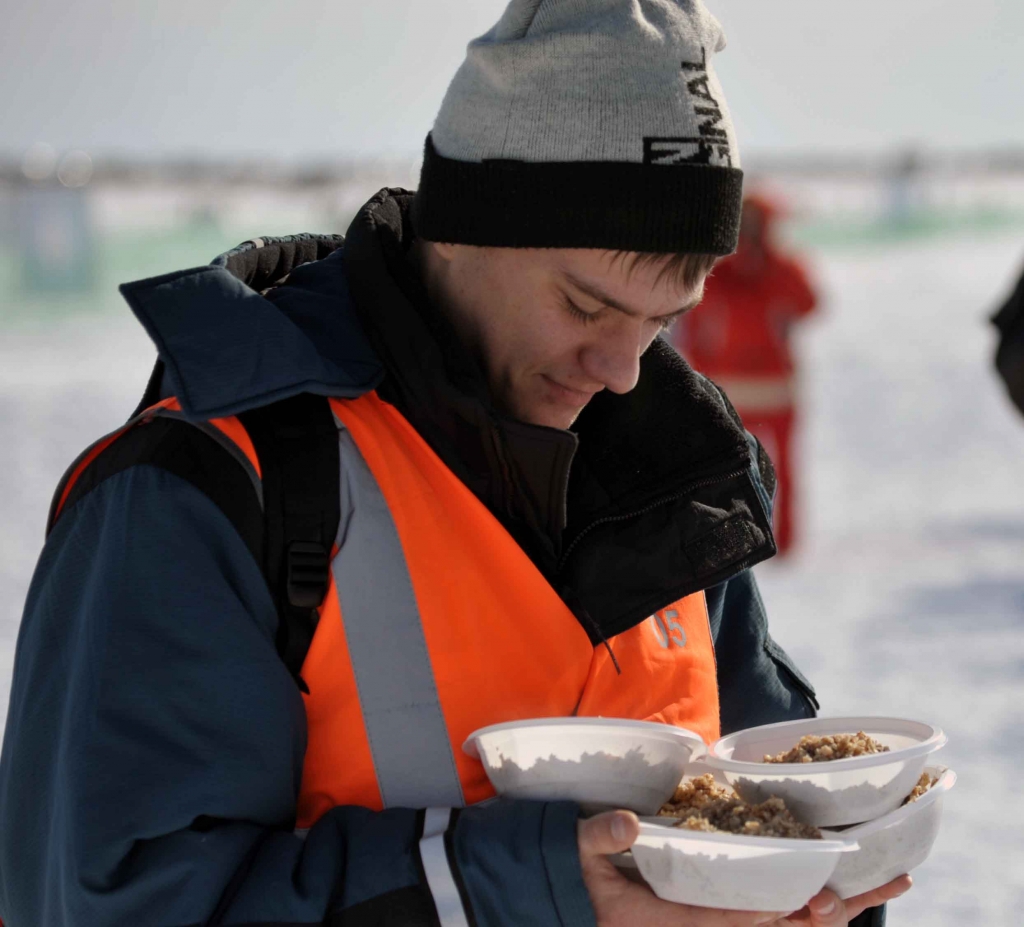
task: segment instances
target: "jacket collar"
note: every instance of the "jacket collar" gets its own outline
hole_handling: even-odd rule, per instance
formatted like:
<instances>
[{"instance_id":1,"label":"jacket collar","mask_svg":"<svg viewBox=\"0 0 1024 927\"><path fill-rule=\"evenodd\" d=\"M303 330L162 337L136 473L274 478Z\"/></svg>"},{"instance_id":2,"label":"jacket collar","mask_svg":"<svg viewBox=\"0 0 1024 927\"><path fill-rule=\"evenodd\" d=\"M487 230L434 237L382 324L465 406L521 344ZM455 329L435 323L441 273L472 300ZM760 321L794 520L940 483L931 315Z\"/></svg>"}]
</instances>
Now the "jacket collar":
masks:
<instances>
[{"instance_id":1,"label":"jacket collar","mask_svg":"<svg viewBox=\"0 0 1024 927\"><path fill-rule=\"evenodd\" d=\"M665 341L659 340L643 355L638 386L625 396L604 391L591 400L571 432L513 421L499 414L491 401L483 374L459 342L446 318L434 309L405 256L413 238L409 216L413 196L403 191L383 190L367 204L349 228L345 248L345 266L356 309L387 374L379 392L396 405L456 473L499 518L555 584L571 556L586 560L587 536L607 537L598 527L617 522L680 494L684 487L738 473L757 484L748 499L748 520L758 526L743 543L762 548L764 557L774 552L765 512L769 498L740 421L723 395L710 381L694 372Z\"/></svg>"},{"instance_id":2,"label":"jacket collar","mask_svg":"<svg viewBox=\"0 0 1024 927\"><path fill-rule=\"evenodd\" d=\"M395 404L470 489L495 513L532 556L551 570L556 564L566 520L566 496L570 467L578 442L573 432L520 423L502 416L494 407L483 375L473 357L462 346L446 317L435 309L406 257L413 238L409 217L412 194L386 190L374 197L354 220L346 236L345 265L357 312L376 352L388 372L378 392Z\"/></svg>"},{"instance_id":3,"label":"jacket collar","mask_svg":"<svg viewBox=\"0 0 1024 927\"><path fill-rule=\"evenodd\" d=\"M301 235L249 241L207 265L122 285L120 291L156 345L169 382L165 391L178 397L187 418L199 420L232 415L306 391L324 395L355 397L375 388L385 371L349 307L351 301L340 265L342 237ZM291 285L266 292L284 280Z\"/></svg>"}]
</instances>

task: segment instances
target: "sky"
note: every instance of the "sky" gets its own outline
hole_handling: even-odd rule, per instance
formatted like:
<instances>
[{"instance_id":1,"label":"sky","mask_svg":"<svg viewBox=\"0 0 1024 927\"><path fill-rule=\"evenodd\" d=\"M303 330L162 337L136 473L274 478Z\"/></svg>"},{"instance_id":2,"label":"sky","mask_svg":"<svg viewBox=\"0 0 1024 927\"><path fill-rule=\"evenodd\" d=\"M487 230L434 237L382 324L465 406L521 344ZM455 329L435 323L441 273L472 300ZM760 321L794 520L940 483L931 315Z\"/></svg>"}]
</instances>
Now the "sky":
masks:
<instances>
[{"instance_id":1,"label":"sky","mask_svg":"<svg viewBox=\"0 0 1024 927\"><path fill-rule=\"evenodd\" d=\"M0 154L17 155L39 140L62 150L78 146L100 156L266 156L284 160L417 155L468 40L490 28L506 4L501 0L119 0L0 0ZM744 151L762 153L874 153L910 146L959 151L1024 144L1024 2L1013 0L857 0L707 0L726 29L730 45L716 61Z\"/></svg>"}]
</instances>

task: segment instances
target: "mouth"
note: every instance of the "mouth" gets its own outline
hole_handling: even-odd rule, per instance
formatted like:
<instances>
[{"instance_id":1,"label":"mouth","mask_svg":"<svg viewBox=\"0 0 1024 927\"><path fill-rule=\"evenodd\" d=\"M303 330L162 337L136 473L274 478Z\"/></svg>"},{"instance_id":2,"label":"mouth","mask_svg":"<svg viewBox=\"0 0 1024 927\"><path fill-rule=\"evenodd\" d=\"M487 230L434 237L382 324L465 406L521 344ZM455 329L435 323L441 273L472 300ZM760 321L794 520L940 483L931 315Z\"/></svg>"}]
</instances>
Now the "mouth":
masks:
<instances>
[{"instance_id":1,"label":"mouth","mask_svg":"<svg viewBox=\"0 0 1024 927\"><path fill-rule=\"evenodd\" d=\"M551 399L560 405L580 409L587 404L599 390L583 391L566 386L542 373L541 377L546 386Z\"/></svg>"}]
</instances>

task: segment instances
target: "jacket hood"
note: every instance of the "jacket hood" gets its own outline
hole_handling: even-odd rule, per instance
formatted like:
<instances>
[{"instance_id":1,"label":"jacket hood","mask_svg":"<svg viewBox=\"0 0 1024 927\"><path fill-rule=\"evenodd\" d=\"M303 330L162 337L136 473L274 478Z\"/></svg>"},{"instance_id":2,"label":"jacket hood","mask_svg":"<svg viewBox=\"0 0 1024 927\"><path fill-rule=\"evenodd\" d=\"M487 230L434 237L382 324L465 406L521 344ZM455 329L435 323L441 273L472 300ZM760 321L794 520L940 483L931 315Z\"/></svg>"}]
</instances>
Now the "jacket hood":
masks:
<instances>
[{"instance_id":1,"label":"jacket hood","mask_svg":"<svg viewBox=\"0 0 1024 927\"><path fill-rule=\"evenodd\" d=\"M340 270L342 236L295 235L283 238L263 238L246 242L207 265L122 285L120 291L155 344L166 373L165 392L178 396L186 418L199 420L232 415L304 392L350 398L374 389L384 376L384 368L352 313L345 310L350 302L345 276ZM274 300L266 297L274 286Z\"/></svg>"}]
</instances>

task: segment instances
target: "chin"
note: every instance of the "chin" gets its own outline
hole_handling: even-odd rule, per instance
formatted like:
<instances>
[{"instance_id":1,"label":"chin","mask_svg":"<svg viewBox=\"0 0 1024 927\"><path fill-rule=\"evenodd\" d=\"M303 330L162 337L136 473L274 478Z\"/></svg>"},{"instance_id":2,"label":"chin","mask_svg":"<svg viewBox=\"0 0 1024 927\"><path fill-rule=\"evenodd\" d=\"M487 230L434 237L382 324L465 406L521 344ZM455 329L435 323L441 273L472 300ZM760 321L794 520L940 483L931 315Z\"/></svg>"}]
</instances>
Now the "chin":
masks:
<instances>
[{"instance_id":1,"label":"chin","mask_svg":"<svg viewBox=\"0 0 1024 927\"><path fill-rule=\"evenodd\" d=\"M525 423L563 430L569 430L578 418L582 410L558 412L548 409L536 411L532 414L521 418Z\"/></svg>"},{"instance_id":2,"label":"chin","mask_svg":"<svg viewBox=\"0 0 1024 927\"><path fill-rule=\"evenodd\" d=\"M545 401L545 397L537 397L537 401L519 403L515 405L509 404L508 408L512 417L526 424L547 427L562 430L569 430L586 406L576 407L549 401Z\"/></svg>"}]
</instances>

